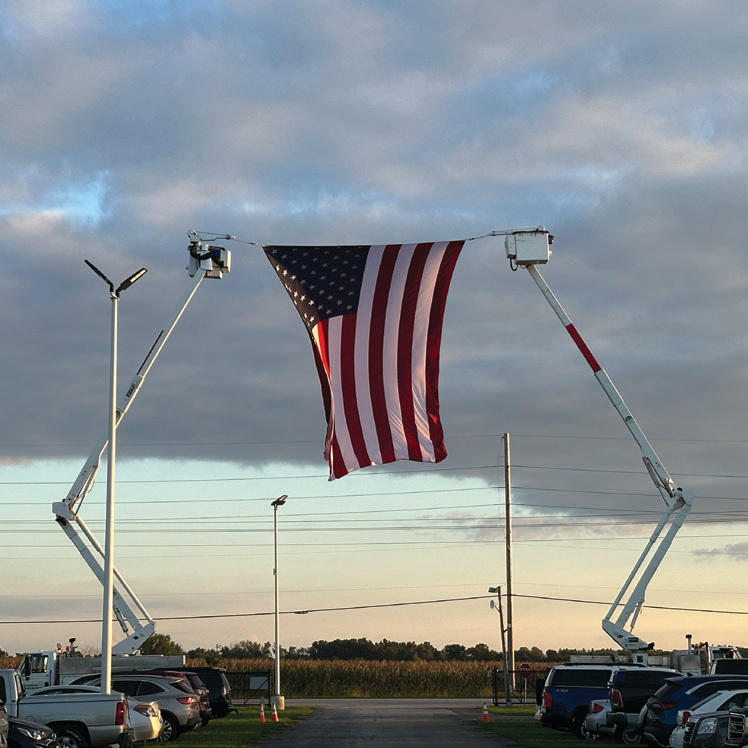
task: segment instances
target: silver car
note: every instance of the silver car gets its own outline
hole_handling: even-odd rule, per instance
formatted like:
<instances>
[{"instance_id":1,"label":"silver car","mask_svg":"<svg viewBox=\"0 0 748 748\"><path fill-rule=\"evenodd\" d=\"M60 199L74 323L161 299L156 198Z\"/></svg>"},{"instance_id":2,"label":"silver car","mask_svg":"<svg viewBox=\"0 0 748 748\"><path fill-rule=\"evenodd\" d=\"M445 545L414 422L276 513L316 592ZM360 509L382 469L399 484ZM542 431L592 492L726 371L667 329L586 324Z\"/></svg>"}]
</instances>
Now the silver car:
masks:
<instances>
[{"instance_id":1,"label":"silver car","mask_svg":"<svg viewBox=\"0 0 748 748\"><path fill-rule=\"evenodd\" d=\"M156 702L160 708L163 726L158 739L162 741L175 740L181 733L191 730L200 724L201 720L197 696L186 679L179 677L138 674L121 675L112 673L112 690L121 692L141 703ZM99 685L101 676L83 676L73 681L74 684Z\"/></svg>"}]
</instances>

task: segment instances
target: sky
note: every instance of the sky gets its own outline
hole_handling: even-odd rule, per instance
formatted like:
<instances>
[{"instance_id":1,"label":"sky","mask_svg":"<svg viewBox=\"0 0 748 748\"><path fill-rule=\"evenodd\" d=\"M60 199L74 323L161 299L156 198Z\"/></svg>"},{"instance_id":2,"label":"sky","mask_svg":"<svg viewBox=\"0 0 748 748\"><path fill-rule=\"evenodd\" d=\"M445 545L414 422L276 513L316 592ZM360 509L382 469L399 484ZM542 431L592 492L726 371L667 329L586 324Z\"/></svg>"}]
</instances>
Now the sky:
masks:
<instances>
[{"instance_id":1,"label":"sky","mask_svg":"<svg viewBox=\"0 0 748 748\"><path fill-rule=\"evenodd\" d=\"M0 314L2 319L0 468L1 648L13 653L51 647L72 637L92 651L101 645L102 587L54 521L51 503L62 500L107 427L111 304L107 287L83 262L88 259L117 283L141 267L148 271L119 302L118 368L120 397L187 288L188 230L233 235L231 273L202 282L117 432L114 562L164 632L186 648L273 640L273 498L289 495L277 514L282 647L346 637L501 647L500 623L487 588L511 584L514 647L605 647L612 644L599 625L666 507L641 462L639 448L526 271L511 272L498 231L543 225L556 237L542 274L622 396L676 484L694 493L693 510L654 577L634 633L664 649L682 648L686 639L748 646L747 363L746 159L748 7L738 0L605 1L413 0L5 0L0 21ZM437 465L404 462L362 470L330 483L323 457L324 413L307 334L261 249L262 244L369 244L469 239L457 264L445 313L439 397L448 457ZM107 460L79 513L103 540ZM510 434L511 572L507 571L504 434Z\"/></svg>"}]
</instances>

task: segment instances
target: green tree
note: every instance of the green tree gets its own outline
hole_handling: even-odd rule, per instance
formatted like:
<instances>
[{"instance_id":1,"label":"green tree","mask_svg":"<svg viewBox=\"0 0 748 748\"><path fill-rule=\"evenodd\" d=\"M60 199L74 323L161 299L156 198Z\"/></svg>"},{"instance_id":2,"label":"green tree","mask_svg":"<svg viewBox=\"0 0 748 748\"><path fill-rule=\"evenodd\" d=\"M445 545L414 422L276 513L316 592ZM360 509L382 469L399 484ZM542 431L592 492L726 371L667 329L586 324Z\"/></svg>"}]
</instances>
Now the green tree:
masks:
<instances>
[{"instance_id":1,"label":"green tree","mask_svg":"<svg viewBox=\"0 0 748 748\"><path fill-rule=\"evenodd\" d=\"M449 644L444 647L442 651L447 660L452 660L463 661L467 659L467 650L465 646L458 644Z\"/></svg>"},{"instance_id":2,"label":"green tree","mask_svg":"<svg viewBox=\"0 0 748 748\"><path fill-rule=\"evenodd\" d=\"M479 643L467 649L467 659L475 661L494 661L501 660L501 655L497 652L491 649L484 643Z\"/></svg>"},{"instance_id":3,"label":"green tree","mask_svg":"<svg viewBox=\"0 0 748 748\"><path fill-rule=\"evenodd\" d=\"M140 650L141 654L146 655L180 655L185 654L185 650L177 643L173 641L169 635L163 634L154 634L141 645Z\"/></svg>"},{"instance_id":4,"label":"green tree","mask_svg":"<svg viewBox=\"0 0 748 748\"><path fill-rule=\"evenodd\" d=\"M249 640L242 640L232 645L220 647L221 657L228 659L250 659L267 658L271 657L272 649L272 645L268 642L261 644L257 642Z\"/></svg>"}]
</instances>

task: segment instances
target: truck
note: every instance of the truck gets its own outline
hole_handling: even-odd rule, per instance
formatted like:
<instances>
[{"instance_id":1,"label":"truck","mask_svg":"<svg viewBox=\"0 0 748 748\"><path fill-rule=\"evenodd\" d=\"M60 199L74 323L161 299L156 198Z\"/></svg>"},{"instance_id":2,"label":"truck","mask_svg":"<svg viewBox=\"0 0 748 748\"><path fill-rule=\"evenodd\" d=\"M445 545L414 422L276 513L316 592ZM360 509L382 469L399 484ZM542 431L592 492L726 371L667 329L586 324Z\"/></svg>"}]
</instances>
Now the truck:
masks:
<instances>
[{"instance_id":1,"label":"truck","mask_svg":"<svg viewBox=\"0 0 748 748\"><path fill-rule=\"evenodd\" d=\"M55 731L61 748L102 748L113 745L126 748L132 744L134 732L131 726L127 698L123 693L75 693L60 695L41 695L26 694L23 682L17 669L0 669L0 700L4 703L8 716L31 720L48 726Z\"/></svg>"},{"instance_id":2,"label":"truck","mask_svg":"<svg viewBox=\"0 0 748 748\"><path fill-rule=\"evenodd\" d=\"M100 656L81 656L76 649L73 638L64 650L60 644L53 650L43 650L26 653L17 668L27 694L44 687L56 685L65 685L82 675L101 674L102 662ZM121 655L112 657L112 671L121 671L144 670L156 668L170 668L179 669L185 667L185 655L139 655L129 656Z\"/></svg>"},{"instance_id":3,"label":"truck","mask_svg":"<svg viewBox=\"0 0 748 748\"><path fill-rule=\"evenodd\" d=\"M52 510L56 522L73 544L103 587L106 595L111 587L108 583L114 580L112 591L112 612L124 635L123 639L115 643L102 643L102 649L107 657L134 654L156 630L156 622L114 565L107 574L107 556L105 550L81 516L80 512L84 499L93 487L103 454L109 443L108 430L97 442L65 498L52 504ZM186 291L176 305L163 329L158 333L145 358L130 383L123 397L117 402L114 429L118 427L137 396L147 375L204 278L220 279L231 270L231 254L227 249L209 243L218 239L235 239L229 235L217 235L207 238L192 229L188 233L189 240L187 269L191 280ZM112 285L91 263L87 263L100 275Z\"/></svg>"}]
</instances>

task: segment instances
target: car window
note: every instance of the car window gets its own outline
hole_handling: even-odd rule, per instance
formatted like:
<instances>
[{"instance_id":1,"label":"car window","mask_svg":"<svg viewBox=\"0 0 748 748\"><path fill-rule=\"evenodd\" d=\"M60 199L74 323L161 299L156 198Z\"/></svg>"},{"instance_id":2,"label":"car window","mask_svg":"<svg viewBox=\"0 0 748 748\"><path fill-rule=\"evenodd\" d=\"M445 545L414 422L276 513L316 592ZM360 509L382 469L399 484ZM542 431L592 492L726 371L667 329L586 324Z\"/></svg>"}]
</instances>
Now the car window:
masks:
<instances>
[{"instance_id":1,"label":"car window","mask_svg":"<svg viewBox=\"0 0 748 748\"><path fill-rule=\"evenodd\" d=\"M117 690L129 696L135 696L137 692L137 688L138 682L133 680L133 681L122 679L123 680L116 679L112 681L112 687Z\"/></svg>"},{"instance_id":2,"label":"car window","mask_svg":"<svg viewBox=\"0 0 748 748\"><path fill-rule=\"evenodd\" d=\"M154 682L148 681L140 681L137 693L138 696L163 693L166 690L159 684Z\"/></svg>"},{"instance_id":3,"label":"car window","mask_svg":"<svg viewBox=\"0 0 748 748\"><path fill-rule=\"evenodd\" d=\"M737 694L734 694L722 702L714 711L726 711L736 707L741 707L745 705L748 694L744 693Z\"/></svg>"},{"instance_id":4,"label":"car window","mask_svg":"<svg viewBox=\"0 0 748 748\"><path fill-rule=\"evenodd\" d=\"M606 668L594 669L585 669L561 668L554 670L551 680L550 685L554 687L598 687L605 688L612 674L611 670Z\"/></svg>"},{"instance_id":5,"label":"car window","mask_svg":"<svg viewBox=\"0 0 748 748\"><path fill-rule=\"evenodd\" d=\"M186 693L194 693L194 692L190 685L186 681L179 679L180 680L175 680L169 683L171 686L180 690Z\"/></svg>"}]
</instances>

